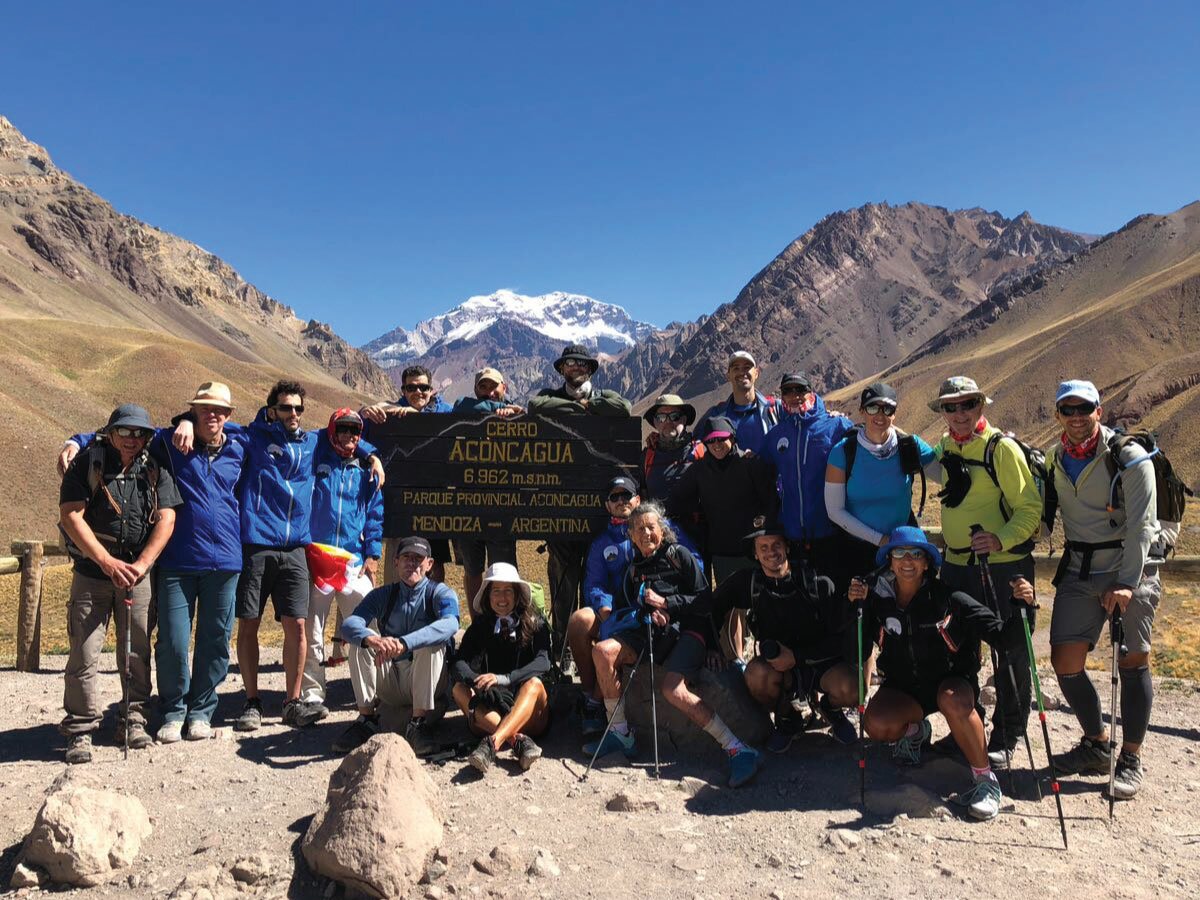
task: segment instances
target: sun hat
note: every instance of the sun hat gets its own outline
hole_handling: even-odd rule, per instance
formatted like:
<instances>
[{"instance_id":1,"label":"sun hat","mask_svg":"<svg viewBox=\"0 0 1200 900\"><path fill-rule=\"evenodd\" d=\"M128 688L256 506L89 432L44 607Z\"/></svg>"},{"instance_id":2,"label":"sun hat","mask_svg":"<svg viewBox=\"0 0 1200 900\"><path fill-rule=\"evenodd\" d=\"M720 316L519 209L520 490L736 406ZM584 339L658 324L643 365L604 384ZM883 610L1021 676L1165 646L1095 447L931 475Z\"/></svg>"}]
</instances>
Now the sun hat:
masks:
<instances>
[{"instance_id":1,"label":"sun hat","mask_svg":"<svg viewBox=\"0 0 1200 900\"><path fill-rule=\"evenodd\" d=\"M877 566L884 566L892 549L899 547L916 547L923 550L930 556L934 568L940 568L942 564L942 555L938 548L930 542L922 529L915 526L901 526L891 531L886 544L879 548L876 554L875 561Z\"/></svg>"},{"instance_id":2,"label":"sun hat","mask_svg":"<svg viewBox=\"0 0 1200 900\"><path fill-rule=\"evenodd\" d=\"M137 428L150 431L154 430L147 411L141 406L132 403L120 405L111 413L104 430L107 432L119 427Z\"/></svg>"},{"instance_id":3,"label":"sun hat","mask_svg":"<svg viewBox=\"0 0 1200 900\"><path fill-rule=\"evenodd\" d=\"M532 604L532 593L530 584L521 578L516 567L506 562L497 562L488 567L484 572L482 585L475 595L471 602L471 610L474 615L481 615L483 611L483 599L487 592L489 584L493 582L506 582L514 584L524 597L526 608Z\"/></svg>"},{"instance_id":4,"label":"sun hat","mask_svg":"<svg viewBox=\"0 0 1200 900\"><path fill-rule=\"evenodd\" d=\"M952 402L964 398L976 396L980 397L984 405L989 405L994 401L981 390L973 379L963 376L954 376L945 380L941 385L936 398L928 403L928 407L935 412L942 413L941 405L945 402Z\"/></svg>"},{"instance_id":5,"label":"sun hat","mask_svg":"<svg viewBox=\"0 0 1200 900\"><path fill-rule=\"evenodd\" d=\"M680 407L685 414L685 423L688 427L693 424L696 418L696 410L694 406L685 402L679 395L671 394L659 395L643 415L643 419L653 426L654 422L654 416L660 407Z\"/></svg>"},{"instance_id":6,"label":"sun hat","mask_svg":"<svg viewBox=\"0 0 1200 900\"><path fill-rule=\"evenodd\" d=\"M553 364L556 371L561 374L563 364L570 360L585 362L589 365L591 373L595 373L599 366L598 360L590 354L585 346L578 344L571 344L564 348L558 359Z\"/></svg>"},{"instance_id":7,"label":"sun hat","mask_svg":"<svg viewBox=\"0 0 1200 900\"><path fill-rule=\"evenodd\" d=\"M231 399L231 390L226 384L218 382L205 382L198 387L195 395L188 403L192 405L200 404L221 407L230 410L234 409Z\"/></svg>"},{"instance_id":8,"label":"sun hat","mask_svg":"<svg viewBox=\"0 0 1200 900\"><path fill-rule=\"evenodd\" d=\"M1075 398L1092 403L1097 406L1101 405L1099 391L1092 382L1084 380L1068 380L1059 384L1056 394L1055 405L1061 403L1064 399Z\"/></svg>"}]
</instances>

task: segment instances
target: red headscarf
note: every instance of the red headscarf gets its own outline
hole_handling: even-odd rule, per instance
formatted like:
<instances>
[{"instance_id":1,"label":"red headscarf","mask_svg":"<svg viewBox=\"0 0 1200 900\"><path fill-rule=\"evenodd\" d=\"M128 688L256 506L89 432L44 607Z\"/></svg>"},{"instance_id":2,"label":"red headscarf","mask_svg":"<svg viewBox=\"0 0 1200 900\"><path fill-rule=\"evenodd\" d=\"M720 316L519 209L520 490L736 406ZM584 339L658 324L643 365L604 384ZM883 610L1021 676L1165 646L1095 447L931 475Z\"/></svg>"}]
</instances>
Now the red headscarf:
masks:
<instances>
[{"instance_id":1,"label":"red headscarf","mask_svg":"<svg viewBox=\"0 0 1200 900\"><path fill-rule=\"evenodd\" d=\"M354 455L354 447L345 448L339 444L336 438L336 427L338 423L357 424L361 434L363 423L361 417L353 410L349 408L340 408L331 415L327 428L330 444L338 455L344 458L349 458Z\"/></svg>"}]
</instances>

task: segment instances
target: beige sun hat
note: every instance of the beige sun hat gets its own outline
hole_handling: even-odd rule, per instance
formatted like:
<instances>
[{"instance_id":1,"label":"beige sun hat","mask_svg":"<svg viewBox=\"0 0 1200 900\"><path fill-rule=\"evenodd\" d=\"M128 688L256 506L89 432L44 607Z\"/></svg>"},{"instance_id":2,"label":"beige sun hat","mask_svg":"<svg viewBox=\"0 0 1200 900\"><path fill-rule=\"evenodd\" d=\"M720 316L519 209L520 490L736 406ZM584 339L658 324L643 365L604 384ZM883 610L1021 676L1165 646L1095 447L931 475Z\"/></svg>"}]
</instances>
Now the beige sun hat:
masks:
<instances>
[{"instance_id":1,"label":"beige sun hat","mask_svg":"<svg viewBox=\"0 0 1200 900\"><path fill-rule=\"evenodd\" d=\"M942 413L941 404L945 402L952 402L974 396L980 397L984 405L990 405L993 401L978 386L974 380L965 376L955 376L945 380L940 386L937 397L928 403L928 407L934 412Z\"/></svg>"},{"instance_id":2,"label":"beige sun hat","mask_svg":"<svg viewBox=\"0 0 1200 900\"><path fill-rule=\"evenodd\" d=\"M220 407L230 410L235 408L231 401L231 390L226 384L218 382L205 382L198 387L195 396L189 401L189 405L201 404Z\"/></svg>"},{"instance_id":3,"label":"beige sun hat","mask_svg":"<svg viewBox=\"0 0 1200 900\"><path fill-rule=\"evenodd\" d=\"M497 562L488 567L484 573L482 586L471 601L471 608L473 615L481 615L483 611L483 599L491 582L506 582L514 584L524 597L526 608L532 604L532 594L530 584L521 578L516 567L506 562Z\"/></svg>"}]
</instances>

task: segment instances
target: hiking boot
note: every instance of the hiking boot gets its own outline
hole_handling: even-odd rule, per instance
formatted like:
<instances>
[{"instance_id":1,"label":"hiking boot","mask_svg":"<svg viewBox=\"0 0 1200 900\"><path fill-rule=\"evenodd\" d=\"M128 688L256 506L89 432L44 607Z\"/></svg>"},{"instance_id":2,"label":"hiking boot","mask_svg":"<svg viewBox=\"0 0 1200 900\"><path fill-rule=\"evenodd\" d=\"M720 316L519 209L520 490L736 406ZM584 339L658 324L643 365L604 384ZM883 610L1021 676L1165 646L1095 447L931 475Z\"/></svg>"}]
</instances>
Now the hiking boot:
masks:
<instances>
[{"instance_id":1,"label":"hiking boot","mask_svg":"<svg viewBox=\"0 0 1200 900\"><path fill-rule=\"evenodd\" d=\"M900 765L915 766L920 765L923 746L930 743L932 730L927 719L922 719L918 733L912 736L902 736L893 746L893 760Z\"/></svg>"},{"instance_id":2,"label":"hiking boot","mask_svg":"<svg viewBox=\"0 0 1200 900\"><path fill-rule=\"evenodd\" d=\"M594 754L597 759L617 751L621 752L628 758L632 758L636 752L635 738L632 731L622 734L614 729L610 729L602 741L592 741L583 745L582 749L584 753L590 756Z\"/></svg>"},{"instance_id":3,"label":"hiking boot","mask_svg":"<svg viewBox=\"0 0 1200 900\"><path fill-rule=\"evenodd\" d=\"M542 749L528 735L518 734L515 739L513 748L514 754L518 760L522 770L527 771L542 755Z\"/></svg>"},{"instance_id":4,"label":"hiking boot","mask_svg":"<svg viewBox=\"0 0 1200 900\"><path fill-rule=\"evenodd\" d=\"M334 742L332 746L333 752L343 754L353 751L379 732L379 725L377 717L368 717L360 715Z\"/></svg>"},{"instance_id":5,"label":"hiking boot","mask_svg":"<svg viewBox=\"0 0 1200 900\"><path fill-rule=\"evenodd\" d=\"M1112 788L1114 798L1123 800L1132 799L1137 794L1143 780L1144 772L1139 755L1123 751L1118 756Z\"/></svg>"},{"instance_id":6,"label":"hiking boot","mask_svg":"<svg viewBox=\"0 0 1200 900\"><path fill-rule=\"evenodd\" d=\"M151 745L154 740L141 722L132 722L124 726L124 732L122 726L118 725L118 734L119 740L123 744L127 738L128 748L136 750L145 748Z\"/></svg>"},{"instance_id":7,"label":"hiking boot","mask_svg":"<svg viewBox=\"0 0 1200 900\"><path fill-rule=\"evenodd\" d=\"M1107 774L1110 763L1110 755L1107 744L1083 736L1077 745L1066 753L1055 755L1054 765L1058 775L1085 774Z\"/></svg>"},{"instance_id":8,"label":"hiking boot","mask_svg":"<svg viewBox=\"0 0 1200 900\"><path fill-rule=\"evenodd\" d=\"M282 720L283 724L298 728L308 727L328 715L328 711L321 703L310 703L297 699L293 699L285 702L282 713Z\"/></svg>"},{"instance_id":9,"label":"hiking boot","mask_svg":"<svg viewBox=\"0 0 1200 900\"><path fill-rule=\"evenodd\" d=\"M777 715L774 728L765 745L766 749L773 753L781 754L787 751L795 740L804 730L803 722L791 716L781 716Z\"/></svg>"},{"instance_id":10,"label":"hiking boot","mask_svg":"<svg viewBox=\"0 0 1200 900\"><path fill-rule=\"evenodd\" d=\"M602 734L606 726L605 709L603 704L586 702L581 713L581 733L584 738Z\"/></svg>"},{"instance_id":11,"label":"hiking boot","mask_svg":"<svg viewBox=\"0 0 1200 900\"><path fill-rule=\"evenodd\" d=\"M468 763L482 775L486 775L496 760L496 752L490 737L484 737L468 758Z\"/></svg>"},{"instance_id":12,"label":"hiking boot","mask_svg":"<svg viewBox=\"0 0 1200 900\"><path fill-rule=\"evenodd\" d=\"M187 723L186 735L185 736L187 741L198 741L211 739L214 732L212 726L208 721L201 719L190 719Z\"/></svg>"},{"instance_id":13,"label":"hiking boot","mask_svg":"<svg viewBox=\"0 0 1200 900\"><path fill-rule=\"evenodd\" d=\"M160 727L157 733L157 741L161 744L169 744L178 742L182 739L184 722L181 720L171 720L163 723Z\"/></svg>"},{"instance_id":14,"label":"hiking boot","mask_svg":"<svg viewBox=\"0 0 1200 900\"><path fill-rule=\"evenodd\" d=\"M843 709L833 706L827 697L822 697L819 706L821 716L829 724L831 736L839 743L845 746L856 744L858 738L857 729L846 714Z\"/></svg>"},{"instance_id":15,"label":"hiking boot","mask_svg":"<svg viewBox=\"0 0 1200 900\"><path fill-rule=\"evenodd\" d=\"M422 758L438 749L438 744L433 735L434 724L423 719L411 719L406 727L405 738L409 743L415 755Z\"/></svg>"},{"instance_id":16,"label":"hiking boot","mask_svg":"<svg viewBox=\"0 0 1200 900\"><path fill-rule=\"evenodd\" d=\"M762 757L760 752L748 746L744 746L737 750L729 752L730 766L730 774L728 786L732 788L740 787L750 781L756 774L762 763Z\"/></svg>"},{"instance_id":17,"label":"hiking boot","mask_svg":"<svg viewBox=\"0 0 1200 900\"><path fill-rule=\"evenodd\" d=\"M957 805L966 807L970 816L976 820L985 821L991 820L998 815L1002 799L1001 791L998 782L992 779L984 779L975 783L972 789L966 793L955 795L952 799Z\"/></svg>"},{"instance_id":18,"label":"hiking boot","mask_svg":"<svg viewBox=\"0 0 1200 900\"><path fill-rule=\"evenodd\" d=\"M91 734L77 734L71 737L65 754L65 762L73 765L87 763L91 761L93 757L92 751L93 747Z\"/></svg>"},{"instance_id":19,"label":"hiking boot","mask_svg":"<svg viewBox=\"0 0 1200 900\"><path fill-rule=\"evenodd\" d=\"M233 726L235 731L246 732L258 730L262 725L263 712L261 700L256 697L246 699L243 709Z\"/></svg>"},{"instance_id":20,"label":"hiking boot","mask_svg":"<svg viewBox=\"0 0 1200 900\"><path fill-rule=\"evenodd\" d=\"M309 724L321 721L329 715L329 709L320 701L305 701L301 700L306 710L306 715L310 720Z\"/></svg>"}]
</instances>

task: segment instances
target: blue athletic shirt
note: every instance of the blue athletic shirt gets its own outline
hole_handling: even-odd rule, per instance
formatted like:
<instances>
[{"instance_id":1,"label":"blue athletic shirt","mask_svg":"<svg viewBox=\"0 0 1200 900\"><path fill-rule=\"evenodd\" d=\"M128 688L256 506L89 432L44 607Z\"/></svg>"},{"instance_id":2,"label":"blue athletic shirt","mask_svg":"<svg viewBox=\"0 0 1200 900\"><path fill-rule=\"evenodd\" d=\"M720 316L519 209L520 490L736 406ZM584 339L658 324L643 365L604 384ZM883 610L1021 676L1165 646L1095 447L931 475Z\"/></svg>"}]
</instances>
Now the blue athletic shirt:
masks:
<instances>
[{"instance_id":1,"label":"blue athletic shirt","mask_svg":"<svg viewBox=\"0 0 1200 900\"><path fill-rule=\"evenodd\" d=\"M898 451L882 461L878 459L865 448L859 445L846 489L846 509L852 516L871 528L886 535L896 527L908 524L912 515L912 489L914 476L903 474ZM854 430L831 450L828 459L828 464L844 472L846 467L845 449L847 441L856 441L858 432ZM935 450L918 436L916 440L922 466L928 465L935 457Z\"/></svg>"}]
</instances>

